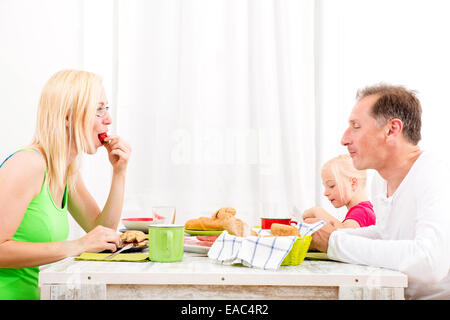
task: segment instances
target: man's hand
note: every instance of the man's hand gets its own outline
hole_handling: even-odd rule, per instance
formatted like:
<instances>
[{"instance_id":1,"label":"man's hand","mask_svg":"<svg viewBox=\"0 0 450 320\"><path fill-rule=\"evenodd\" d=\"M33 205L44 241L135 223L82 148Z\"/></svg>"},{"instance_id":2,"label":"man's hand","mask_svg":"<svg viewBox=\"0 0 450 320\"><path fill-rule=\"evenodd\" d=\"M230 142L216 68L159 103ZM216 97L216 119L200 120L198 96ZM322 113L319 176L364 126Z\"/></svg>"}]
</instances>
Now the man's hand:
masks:
<instances>
[{"instance_id":1,"label":"man's hand","mask_svg":"<svg viewBox=\"0 0 450 320\"><path fill-rule=\"evenodd\" d=\"M324 252L326 253L328 249L328 244L329 238L332 232L334 232L337 228L335 227L333 222L329 223L328 221L322 228L312 234L312 239L310 247L310 249L319 251ZM316 223L317 222L321 220L322 219L312 218L308 218L303 222L310 224Z\"/></svg>"}]
</instances>

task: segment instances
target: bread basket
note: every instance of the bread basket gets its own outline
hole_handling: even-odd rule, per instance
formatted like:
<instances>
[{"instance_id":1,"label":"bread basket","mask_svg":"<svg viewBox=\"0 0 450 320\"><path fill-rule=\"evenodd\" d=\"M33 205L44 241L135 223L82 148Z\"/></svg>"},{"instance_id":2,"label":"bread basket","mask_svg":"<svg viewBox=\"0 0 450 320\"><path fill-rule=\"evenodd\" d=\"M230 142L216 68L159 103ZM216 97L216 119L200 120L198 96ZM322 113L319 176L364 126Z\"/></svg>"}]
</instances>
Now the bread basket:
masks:
<instances>
[{"instance_id":1,"label":"bread basket","mask_svg":"<svg viewBox=\"0 0 450 320\"><path fill-rule=\"evenodd\" d=\"M306 235L308 236L298 237L298 238L294 243L290 251L284 259L281 264L283 266L290 265L288 266L293 266L301 264L305 257L307 253L312 239L312 235Z\"/></svg>"}]
</instances>

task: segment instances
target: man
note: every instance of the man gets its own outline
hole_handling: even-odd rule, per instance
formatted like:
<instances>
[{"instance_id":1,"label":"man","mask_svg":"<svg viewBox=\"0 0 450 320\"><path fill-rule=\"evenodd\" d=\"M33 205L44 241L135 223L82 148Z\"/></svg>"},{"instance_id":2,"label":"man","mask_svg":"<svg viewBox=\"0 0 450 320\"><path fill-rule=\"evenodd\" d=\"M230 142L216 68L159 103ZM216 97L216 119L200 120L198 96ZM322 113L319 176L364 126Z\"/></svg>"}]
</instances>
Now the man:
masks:
<instances>
[{"instance_id":1,"label":"man","mask_svg":"<svg viewBox=\"0 0 450 320\"><path fill-rule=\"evenodd\" d=\"M386 85L378 85L358 91L357 102L352 111L349 120L349 125L342 138L341 142L348 150L357 169L375 169L376 173L373 179L371 199L377 219L376 225L364 228L336 230L332 225L328 224L313 235L312 247L325 252L332 259L350 263L361 264L398 270L408 275L408 287L405 291L405 299L450 299L450 211L447 199L450 193L450 181L449 168L436 157L420 149L418 143L421 138L421 105L414 92L401 87Z\"/></svg>"}]
</instances>

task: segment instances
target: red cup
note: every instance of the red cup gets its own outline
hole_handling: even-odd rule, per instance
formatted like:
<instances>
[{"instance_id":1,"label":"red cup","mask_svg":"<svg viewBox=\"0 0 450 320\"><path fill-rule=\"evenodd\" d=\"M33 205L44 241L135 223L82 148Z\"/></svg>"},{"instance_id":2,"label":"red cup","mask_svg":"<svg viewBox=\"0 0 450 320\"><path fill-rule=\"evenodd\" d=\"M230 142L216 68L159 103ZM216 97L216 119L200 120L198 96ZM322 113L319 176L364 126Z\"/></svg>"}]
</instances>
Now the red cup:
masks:
<instances>
[{"instance_id":1,"label":"red cup","mask_svg":"<svg viewBox=\"0 0 450 320\"><path fill-rule=\"evenodd\" d=\"M276 218L262 217L261 220L261 229L271 229L271 225L274 223L284 224L287 225L291 225L291 223L296 224L298 223L296 221L292 221L292 218Z\"/></svg>"}]
</instances>

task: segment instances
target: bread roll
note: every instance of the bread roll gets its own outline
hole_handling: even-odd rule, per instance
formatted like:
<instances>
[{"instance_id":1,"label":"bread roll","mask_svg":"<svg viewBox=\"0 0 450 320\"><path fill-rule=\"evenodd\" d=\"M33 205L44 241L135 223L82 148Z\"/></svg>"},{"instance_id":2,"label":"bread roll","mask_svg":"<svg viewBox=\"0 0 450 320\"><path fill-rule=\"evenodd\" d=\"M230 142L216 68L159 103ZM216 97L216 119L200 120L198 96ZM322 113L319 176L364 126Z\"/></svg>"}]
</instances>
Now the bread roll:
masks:
<instances>
[{"instance_id":1,"label":"bread roll","mask_svg":"<svg viewBox=\"0 0 450 320\"><path fill-rule=\"evenodd\" d=\"M300 236L299 230L294 226L286 225L282 224L274 223L271 226L271 232L270 230L271 235L276 236Z\"/></svg>"},{"instance_id":2,"label":"bread roll","mask_svg":"<svg viewBox=\"0 0 450 320\"><path fill-rule=\"evenodd\" d=\"M221 220L207 217L200 217L200 218L188 220L185 224L185 228L189 230L220 230L218 231L224 230Z\"/></svg>"},{"instance_id":3,"label":"bread roll","mask_svg":"<svg viewBox=\"0 0 450 320\"><path fill-rule=\"evenodd\" d=\"M234 216L236 214L236 210L234 208L230 207L226 207L220 209L213 214L212 218L217 219L227 219Z\"/></svg>"},{"instance_id":4,"label":"bread roll","mask_svg":"<svg viewBox=\"0 0 450 320\"><path fill-rule=\"evenodd\" d=\"M252 235L257 235L254 231L252 232L251 228L244 222L238 218L230 217L230 218L222 220L223 226L226 231L231 234L234 235L241 237L246 237Z\"/></svg>"}]
</instances>

